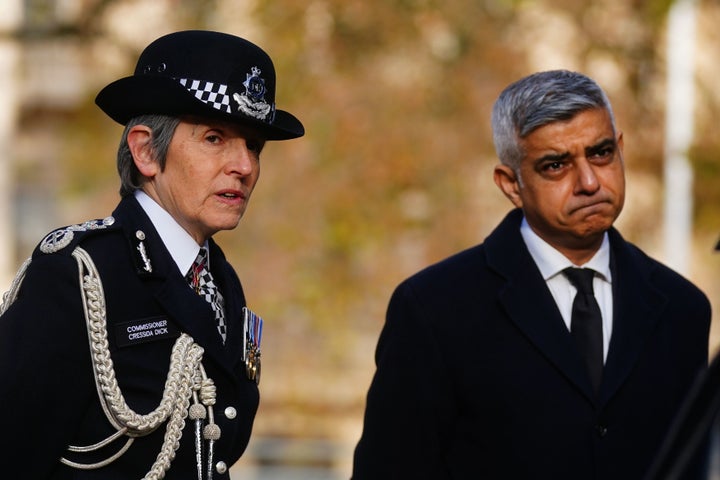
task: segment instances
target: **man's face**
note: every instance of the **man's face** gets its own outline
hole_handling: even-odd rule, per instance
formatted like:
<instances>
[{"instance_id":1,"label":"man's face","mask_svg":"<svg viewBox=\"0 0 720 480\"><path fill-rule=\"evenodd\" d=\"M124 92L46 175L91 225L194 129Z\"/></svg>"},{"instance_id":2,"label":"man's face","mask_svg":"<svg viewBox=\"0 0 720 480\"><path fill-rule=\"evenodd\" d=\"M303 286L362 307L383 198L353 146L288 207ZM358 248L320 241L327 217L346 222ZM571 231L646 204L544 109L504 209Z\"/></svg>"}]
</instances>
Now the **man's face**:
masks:
<instances>
[{"instance_id":1,"label":"man's face","mask_svg":"<svg viewBox=\"0 0 720 480\"><path fill-rule=\"evenodd\" d=\"M514 177L505 181L507 189L498 183L515 205L522 208L529 224L540 237L568 256L568 252L575 250L594 250L599 247L604 232L609 229L622 210L625 192L625 183L622 150L623 144L622 133L614 134L609 114L605 109L598 108L580 112L570 120L551 123L535 130L522 141L526 154L519 168L520 180L511 171L504 174Z\"/></svg>"},{"instance_id":2,"label":"man's face","mask_svg":"<svg viewBox=\"0 0 720 480\"><path fill-rule=\"evenodd\" d=\"M158 166L143 188L152 197L200 244L218 231L234 229L244 213L259 176L259 157L265 140L251 129L234 124L205 119L188 121L184 120L179 123L169 146L165 167L161 172Z\"/></svg>"}]
</instances>

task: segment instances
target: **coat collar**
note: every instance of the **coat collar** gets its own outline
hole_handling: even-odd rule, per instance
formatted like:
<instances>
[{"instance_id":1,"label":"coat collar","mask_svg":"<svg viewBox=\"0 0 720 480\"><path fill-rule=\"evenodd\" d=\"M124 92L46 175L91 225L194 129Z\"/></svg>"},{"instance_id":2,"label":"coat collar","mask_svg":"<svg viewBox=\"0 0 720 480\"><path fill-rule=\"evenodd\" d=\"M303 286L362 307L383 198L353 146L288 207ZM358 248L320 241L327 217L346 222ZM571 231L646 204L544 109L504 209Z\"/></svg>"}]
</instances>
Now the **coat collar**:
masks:
<instances>
[{"instance_id":1,"label":"coat collar","mask_svg":"<svg viewBox=\"0 0 720 480\"><path fill-rule=\"evenodd\" d=\"M603 404L614 394L626 379L636 362L646 340L651 333L667 301L652 283L651 265L640 251L625 241L614 228L609 231L613 284L614 326L599 397L594 394L572 340L555 303L538 269L524 244L519 230L523 215L521 209L512 210L484 242L489 267L504 278L505 282L499 293L499 300L509 317L523 333L543 354L555 366L592 401Z\"/></svg>"}]
</instances>

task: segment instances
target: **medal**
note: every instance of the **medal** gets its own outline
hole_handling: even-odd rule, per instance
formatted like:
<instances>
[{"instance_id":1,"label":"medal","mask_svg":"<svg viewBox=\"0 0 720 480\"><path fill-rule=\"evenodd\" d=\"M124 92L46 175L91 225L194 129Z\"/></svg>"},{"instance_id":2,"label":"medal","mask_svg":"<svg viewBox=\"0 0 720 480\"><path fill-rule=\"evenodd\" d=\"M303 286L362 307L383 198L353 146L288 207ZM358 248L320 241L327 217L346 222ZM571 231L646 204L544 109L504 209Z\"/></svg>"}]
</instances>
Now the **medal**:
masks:
<instances>
[{"instance_id":1,"label":"medal","mask_svg":"<svg viewBox=\"0 0 720 480\"><path fill-rule=\"evenodd\" d=\"M246 374L249 380L253 380L258 385L260 381L261 365L261 359L260 345L262 337L263 319L246 307L243 308L244 316L243 327L244 331L243 340L243 356L246 368Z\"/></svg>"}]
</instances>

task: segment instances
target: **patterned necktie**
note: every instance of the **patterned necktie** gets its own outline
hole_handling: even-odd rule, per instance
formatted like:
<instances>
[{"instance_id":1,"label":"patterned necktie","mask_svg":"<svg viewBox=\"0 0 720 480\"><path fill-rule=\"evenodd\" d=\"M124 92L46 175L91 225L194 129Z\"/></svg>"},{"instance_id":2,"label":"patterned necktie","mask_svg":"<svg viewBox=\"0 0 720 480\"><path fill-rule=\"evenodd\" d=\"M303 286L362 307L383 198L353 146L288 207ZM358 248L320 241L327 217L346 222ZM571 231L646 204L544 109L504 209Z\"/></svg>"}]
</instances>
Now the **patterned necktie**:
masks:
<instances>
[{"instance_id":1,"label":"patterned necktie","mask_svg":"<svg viewBox=\"0 0 720 480\"><path fill-rule=\"evenodd\" d=\"M577 291L572 308L571 334L587 366L594 389L598 391L602 377L603 363L603 344L602 319L599 307L594 295L593 286L594 271L590 269L576 268L567 268L563 272L572 284L576 287Z\"/></svg>"},{"instance_id":2,"label":"patterned necktie","mask_svg":"<svg viewBox=\"0 0 720 480\"><path fill-rule=\"evenodd\" d=\"M191 268L186 277L190 285L195 291L199 295L205 299L211 306L215 316L218 331L224 344L226 337L226 325L224 315L224 299L217 286L210 271L206 268L207 262L207 250L203 246L200 250Z\"/></svg>"}]
</instances>

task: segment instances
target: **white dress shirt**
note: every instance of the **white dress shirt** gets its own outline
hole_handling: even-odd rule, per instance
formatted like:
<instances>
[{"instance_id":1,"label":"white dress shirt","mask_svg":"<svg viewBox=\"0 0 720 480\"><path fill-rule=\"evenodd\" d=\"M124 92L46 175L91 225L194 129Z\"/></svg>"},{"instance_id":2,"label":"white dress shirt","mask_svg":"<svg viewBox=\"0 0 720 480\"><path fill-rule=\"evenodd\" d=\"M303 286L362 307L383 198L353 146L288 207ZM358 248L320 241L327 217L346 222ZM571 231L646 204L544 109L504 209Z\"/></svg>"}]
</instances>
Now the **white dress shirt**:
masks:
<instances>
[{"instance_id":1,"label":"white dress shirt","mask_svg":"<svg viewBox=\"0 0 720 480\"><path fill-rule=\"evenodd\" d=\"M520 230L522 237L530 253L546 283L558 307L566 326L570 330L572 305L577 290L562 272L566 267L578 267L591 269L598 273L594 276L593 285L594 293L602 314L603 324L603 357L606 361L612 331L613 317L612 278L610 268L610 253L608 235L605 233L601 246L592 259L583 265L575 265L561 253L537 235L523 217Z\"/></svg>"}]
</instances>

